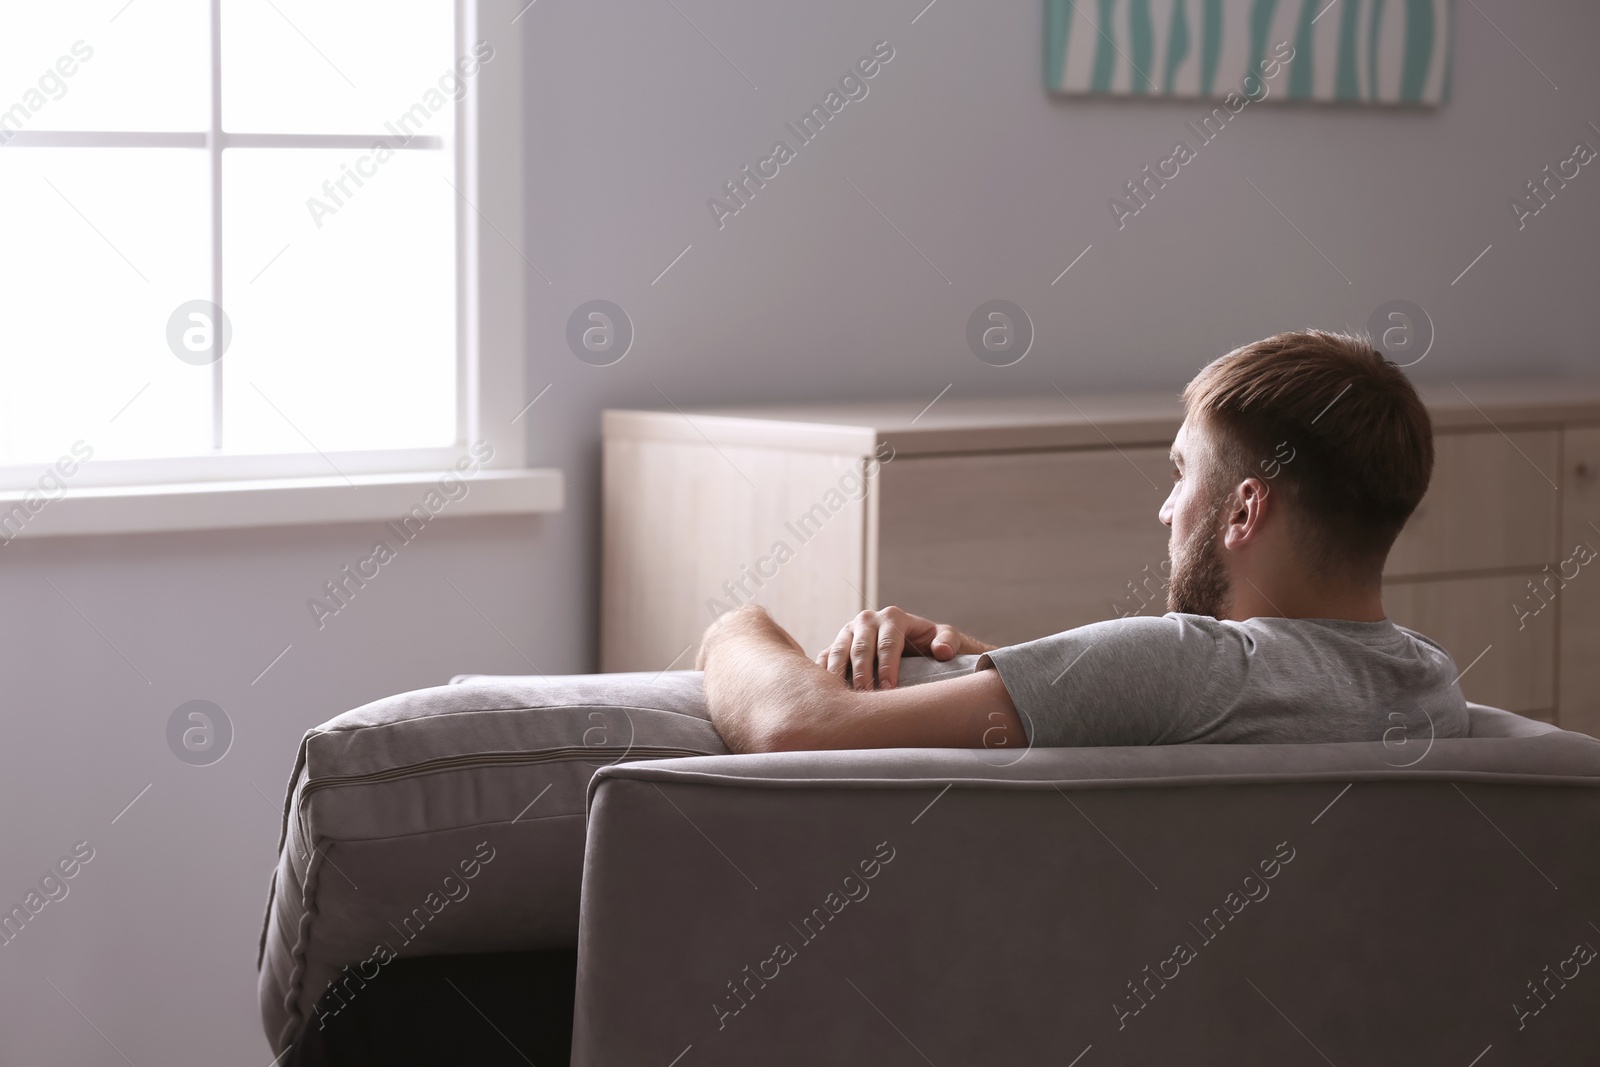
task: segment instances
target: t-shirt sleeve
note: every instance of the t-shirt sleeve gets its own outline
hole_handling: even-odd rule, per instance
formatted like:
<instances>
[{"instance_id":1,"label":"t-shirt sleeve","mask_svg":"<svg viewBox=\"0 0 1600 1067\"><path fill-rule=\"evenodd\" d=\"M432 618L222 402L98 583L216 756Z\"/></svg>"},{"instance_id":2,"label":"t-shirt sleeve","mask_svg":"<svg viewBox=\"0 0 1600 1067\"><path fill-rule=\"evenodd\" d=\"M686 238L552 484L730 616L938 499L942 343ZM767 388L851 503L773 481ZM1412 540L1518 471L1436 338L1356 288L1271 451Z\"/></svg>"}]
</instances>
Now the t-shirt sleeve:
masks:
<instances>
[{"instance_id":1,"label":"t-shirt sleeve","mask_svg":"<svg viewBox=\"0 0 1600 1067\"><path fill-rule=\"evenodd\" d=\"M1171 614L1158 617L1134 616L1091 624L1033 641L992 651L979 659L979 669L996 669L1023 722L1030 747L1132 746L1179 743L1189 740L1192 724L1204 721L1219 677L1218 633L1197 625L1190 616Z\"/></svg>"}]
</instances>

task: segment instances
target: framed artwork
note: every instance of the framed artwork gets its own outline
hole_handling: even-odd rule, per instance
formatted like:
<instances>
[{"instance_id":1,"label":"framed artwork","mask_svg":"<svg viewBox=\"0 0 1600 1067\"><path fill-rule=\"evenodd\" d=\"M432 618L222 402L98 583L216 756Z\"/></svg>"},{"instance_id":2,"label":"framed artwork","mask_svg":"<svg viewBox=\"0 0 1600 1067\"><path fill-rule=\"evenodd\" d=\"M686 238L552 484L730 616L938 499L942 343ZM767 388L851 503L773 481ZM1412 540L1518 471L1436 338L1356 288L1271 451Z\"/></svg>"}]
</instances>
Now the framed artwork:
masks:
<instances>
[{"instance_id":1,"label":"framed artwork","mask_svg":"<svg viewBox=\"0 0 1600 1067\"><path fill-rule=\"evenodd\" d=\"M1449 99L1455 0L1046 0L1045 78L1047 91L1062 94L1221 99L1231 93L1247 98L1363 105L1440 106Z\"/></svg>"}]
</instances>

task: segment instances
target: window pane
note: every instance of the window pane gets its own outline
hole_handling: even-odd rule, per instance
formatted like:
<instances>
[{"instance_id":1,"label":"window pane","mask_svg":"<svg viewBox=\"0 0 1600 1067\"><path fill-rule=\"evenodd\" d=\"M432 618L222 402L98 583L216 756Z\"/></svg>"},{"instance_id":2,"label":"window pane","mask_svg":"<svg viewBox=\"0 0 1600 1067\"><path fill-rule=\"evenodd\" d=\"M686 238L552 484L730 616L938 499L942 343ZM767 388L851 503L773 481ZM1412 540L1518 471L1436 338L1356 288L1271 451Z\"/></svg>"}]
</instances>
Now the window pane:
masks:
<instances>
[{"instance_id":1,"label":"window pane","mask_svg":"<svg viewBox=\"0 0 1600 1067\"><path fill-rule=\"evenodd\" d=\"M382 163L371 152L315 149L234 149L224 152L224 305L233 324L233 342L224 360L225 444L229 452L323 451L448 445L456 441L455 208L448 151L395 151ZM333 209L314 218L307 201L314 198Z\"/></svg>"},{"instance_id":2,"label":"window pane","mask_svg":"<svg viewBox=\"0 0 1600 1067\"><path fill-rule=\"evenodd\" d=\"M14 0L0 5L0 130L203 131L209 123L209 26L206 0L142 0L84 0L72 3Z\"/></svg>"},{"instance_id":3,"label":"window pane","mask_svg":"<svg viewBox=\"0 0 1600 1067\"><path fill-rule=\"evenodd\" d=\"M446 104L462 83L451 78L454 61L454 4L449 0L258 0L223 0L222 15L224 129L237 132L380 133L410 112L415 118L410 132L449 137L453 111Z\"/></svg>"},{"instance_id":4,"label":"window pane","mask_svg":"<svg viewBox=\"0 0 1600 1067\"><path fill-rule=\"evenodd\" d=\"M192 454L209 449L211 371L178 359L166 343L168 319L180 304L209 295L205 153L187 149L28 149L0 149L0 202L7 206L4 237L0 244L0 464L32 464L52 460L80 437L98 459Z\"/></svg>"}]
</instances>

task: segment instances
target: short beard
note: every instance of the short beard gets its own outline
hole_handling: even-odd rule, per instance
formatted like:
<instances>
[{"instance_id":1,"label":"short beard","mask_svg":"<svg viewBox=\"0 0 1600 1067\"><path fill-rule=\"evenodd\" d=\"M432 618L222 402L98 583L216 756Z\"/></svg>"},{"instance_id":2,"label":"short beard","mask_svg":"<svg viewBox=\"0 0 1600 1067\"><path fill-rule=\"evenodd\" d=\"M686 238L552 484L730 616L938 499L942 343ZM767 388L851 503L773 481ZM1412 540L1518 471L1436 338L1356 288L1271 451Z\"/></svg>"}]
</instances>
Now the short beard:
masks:
<instances>
[{"instance_id":1,"label":"short beard","mask_svg":"<svg viewBox=\"0 0 1600 1067\"><path fill-rule=\"evenodd\" d=\"M1232 605L1226 569L1219 545L1222 511L1219 505L1205 529L1192 535L1185 544L1175 545L1172 554L1172 567L1167 598L1167 611L1209 616L1221 619Z\"/></svg>"}]
</instances>

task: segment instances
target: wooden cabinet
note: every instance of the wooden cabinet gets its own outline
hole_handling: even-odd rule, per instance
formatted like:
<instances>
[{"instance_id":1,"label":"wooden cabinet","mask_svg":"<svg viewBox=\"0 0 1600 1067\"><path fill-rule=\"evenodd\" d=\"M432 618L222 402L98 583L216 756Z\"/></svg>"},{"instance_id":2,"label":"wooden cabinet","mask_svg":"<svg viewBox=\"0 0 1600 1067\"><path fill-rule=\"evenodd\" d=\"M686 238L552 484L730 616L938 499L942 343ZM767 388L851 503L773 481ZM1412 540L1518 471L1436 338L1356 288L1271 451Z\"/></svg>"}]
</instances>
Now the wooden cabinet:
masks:
<instances>
[{"instance_id":1,"label":"wooden cabinet","mask_svg":"<svg viewBox=\"0 0 1600 1067\"><path fill-rule=\"evenodd\" d=\"M1550 559L1560 522L1560 499L1556 480L1560 475L1560 430L1519 430L1503 434L1486 427L1435 433L1435 467L1428 492L1391 550L1385 574L1390 577L1456 573L1510 567L1537 569Z\"/></svg>"},{"instance_id":2,"label":"wooden cabinet","mask_svg":"<svg viewBox=\"0 0 1600 1067\"><path fill-rule=\"evenodd\" d=\"M882 468L879 483L878 561L875 602L898 604L935 619L961 620L960 627L992 643L1011 644L1113 616L1130 580L1148 575L1160 576L1167 553L1167 529L1156 516L1172 485L1167 448L1136 447L1119 452L1110 449L900 458ZM1141 603L1134 598L1123 609L1135 612ZM1147 612L1162 613L1165 603L1156 603Z\"/></svg>"},{"instance_id":3,"label":"wooden cabinet","mask_svg":"<svg viewBox=\"0 0 1600 1067\"><path fill-rule=\"evenodd\" d=\"M1119 615L1163 613L1168 531L1156 518L1172 479L1166 453L1182 417L1176 393L979 400L767 407L680 412L608 411L604 423L604 561L602 603L602 670L658 670L690 663L700 634L718 610L751 600L767 606L810 652L822 648L861 607L894 603L1004 644ZM1563 583L1551 578L1580 543L1600 550L1600 383L1507 383L1421 390L1435 421L1437 460L1429 493L1392 551L1384 583L1389 616L1436 639L1452 653L1467 697L1600 734L1600 559Z\"/></svg>"},{"instance_id":4,"label":"wooden cabinet","mask_svg":"<svg viewBox=\"0 0 1600 1067\"><path fill-rule=\"evenodd\" d=\"M1446 647L1463 675L1460 685L1469 699L1550 721L1556 720L1556 610L1518 617L1515 609L1527 596L1526 584L1553 556L1561 521L1561 429L1497 429L1480 418L1478 427L1454 428L1436 433L1436 461L1430 489L1393 548L1386 571L1385 608L1394 621L1428 635Z\"/></svg>"},{"instance_id":5,"label":"wooden cabinet","mask_svg":"<svg viewBox=\"0 0 1600 1067\"><path fill-rule=\"evenodd\" d=\"M720 609L754 599L794 626L792 632L809 649L823 646L864 601L866 494L859 489L867 470L863 456L845 452L752 448L729 441L712 448L705 443L607 438L604 456L603 671L654 670L691 667L699 636Z\"/></svg>"}]
</instances>

